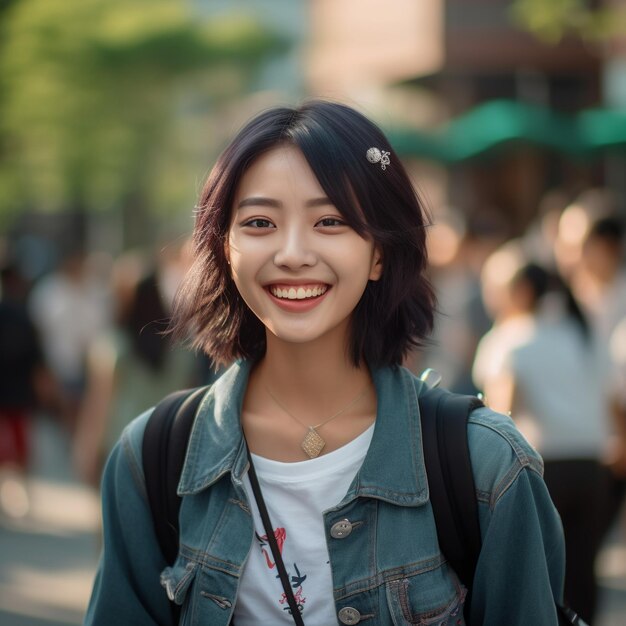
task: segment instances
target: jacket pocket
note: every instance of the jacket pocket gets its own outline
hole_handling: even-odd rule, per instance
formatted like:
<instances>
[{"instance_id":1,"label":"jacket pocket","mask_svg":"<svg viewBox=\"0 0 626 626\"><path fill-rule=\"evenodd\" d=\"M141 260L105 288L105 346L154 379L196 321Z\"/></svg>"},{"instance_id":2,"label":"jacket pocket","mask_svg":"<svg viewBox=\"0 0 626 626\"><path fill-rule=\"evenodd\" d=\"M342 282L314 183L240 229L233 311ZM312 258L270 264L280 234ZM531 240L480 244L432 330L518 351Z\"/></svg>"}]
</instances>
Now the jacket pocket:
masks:
<instances>
[{"instance_id":1,"label":"jacket pocket","mask_svg":"<svg viewBox=\"0 0 626 626\"><path fill-rule=\"evenodd\" d=\"M467 590L459 584L443 587L439 585L429 587L428 576L418 575L387 582L386 586L388 606L395 626L415 625L420 626L465 626L463 611Z\"/></svg>"}]
</instances>

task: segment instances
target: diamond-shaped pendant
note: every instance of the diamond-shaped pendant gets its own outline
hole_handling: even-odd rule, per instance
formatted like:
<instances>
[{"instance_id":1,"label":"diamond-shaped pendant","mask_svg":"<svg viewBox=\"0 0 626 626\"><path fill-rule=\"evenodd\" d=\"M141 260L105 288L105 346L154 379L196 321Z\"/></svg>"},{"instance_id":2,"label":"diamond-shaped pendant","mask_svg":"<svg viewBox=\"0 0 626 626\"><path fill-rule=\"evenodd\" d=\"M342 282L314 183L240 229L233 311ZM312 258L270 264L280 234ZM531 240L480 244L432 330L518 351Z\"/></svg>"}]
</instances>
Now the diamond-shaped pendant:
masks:
<instances>
[{"instance_id":1,"label":"diamond-shaped pendant","mask_svg":"<svg viewBox=\"0 0 626 626\"><path fill-rule=\"evenodd\" d=\"M325 446L325 441L312 426L310 427L308 432L302 441L301 447L311 459L317 457Z\"/></svg>"}]
</instances>

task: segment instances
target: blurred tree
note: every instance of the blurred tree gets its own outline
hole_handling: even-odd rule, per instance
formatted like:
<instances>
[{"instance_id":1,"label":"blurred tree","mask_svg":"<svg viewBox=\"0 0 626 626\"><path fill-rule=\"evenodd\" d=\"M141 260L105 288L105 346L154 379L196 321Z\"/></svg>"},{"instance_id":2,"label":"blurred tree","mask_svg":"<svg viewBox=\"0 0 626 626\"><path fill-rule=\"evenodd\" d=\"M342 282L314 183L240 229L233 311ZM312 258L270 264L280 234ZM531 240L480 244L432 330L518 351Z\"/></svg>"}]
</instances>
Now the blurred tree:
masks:
<instances>
[{"instance_id":1,"label":"blurred tree","mask_svg":"<svg viewBox=\"0 0 626 626\"><path fill-rule=\"evenodd\" d=\"M190 199L189 170L181 174L194 160L181 129L190 115L204 116L214 102L243 93L266 57L285 49L289 42L267 31L246 15L218 16L209 20L193 14L188 3L177 0L22 0L18 2L0 0L0 213L0 225L21 209L92 211L121 211L136 226L128 236L131 240L141 238L142 219L151 211L170 211Z\"/></svg>"},{"instance_id":2,"label":"blurred tree","mask_svg":"<svg viewBox=\"0 0 626 626\"><path fill-rule=\"evenodd\" d=\"M540 39L548 43L556 44L567 34L574 33L589 41L601 42L617 36L626 34L626 6L622 3L607 3L599 7L597 2L590 0L514 0L511 9L513 18L516 23L532 33Z\"/></svg>"}]
</instances>

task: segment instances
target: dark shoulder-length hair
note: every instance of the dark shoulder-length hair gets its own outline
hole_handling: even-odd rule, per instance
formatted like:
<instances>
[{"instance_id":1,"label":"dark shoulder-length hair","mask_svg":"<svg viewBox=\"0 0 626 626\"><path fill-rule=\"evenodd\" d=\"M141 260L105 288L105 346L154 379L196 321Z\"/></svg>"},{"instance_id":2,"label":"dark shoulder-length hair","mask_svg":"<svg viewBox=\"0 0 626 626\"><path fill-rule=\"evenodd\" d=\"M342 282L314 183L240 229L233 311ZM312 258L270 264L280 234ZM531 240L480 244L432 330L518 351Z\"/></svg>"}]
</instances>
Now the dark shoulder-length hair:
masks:
<instances>
[{"instance_id":1,"label":"dark shoulder-length hair","mask_svg":"<svg viewBox=\"0 0 626 626\"><path fill-rule=\"evenodd\" d=\"M265 353L265 328L241 298L229 271L224 246L227 238L235 192L243 174L259 156L280 145L293 145L300 149L329 199L357 233L374 241L382 252L383 276L377 281L369 281L351 319L350 357L357 367L364 360L372 367L397 366L411 349L422 345L432 329L435 303L434 293L425 273L427 261L425 210L399 159L378 127L359 112L343 104L314 100L296 108L278 107L262 112L245 125L221 155L206 181L198 203L194 235L195 260L176 297L172 329L178 337L191 336L195 347L201 348L217 363L227 364L236 358L258 359ZM389 164L370 161L367 156L370 147L389 153Z\"/></svg>"}]
</instances>

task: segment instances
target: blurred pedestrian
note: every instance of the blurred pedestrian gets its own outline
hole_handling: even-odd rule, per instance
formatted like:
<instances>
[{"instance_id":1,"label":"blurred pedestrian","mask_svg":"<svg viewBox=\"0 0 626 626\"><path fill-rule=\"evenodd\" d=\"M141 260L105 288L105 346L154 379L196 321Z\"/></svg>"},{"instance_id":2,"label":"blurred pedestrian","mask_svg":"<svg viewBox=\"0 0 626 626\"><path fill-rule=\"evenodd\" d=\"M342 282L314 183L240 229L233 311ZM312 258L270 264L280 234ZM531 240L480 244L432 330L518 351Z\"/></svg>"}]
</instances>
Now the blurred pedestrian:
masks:
<instances>
[{"instance_id":1,"label":"blurred pedestrian","mask_svg":"<svg viewBox=\"0 0 626 626\"><path fill-rule=\"evenodd\" d=\"M611 451L609 458L609 466L611 473L610 497L605 524L607 533L617 522L619 530L623 535L626 531L626 520L624 516L624 504L626 500L626 314L617 325L611 336L609 344L612 361L612 375L611 406L614 423Z\"/></svg>"},{"instance_id":2,"label":"blurred pedestrian","mask_svg":"<svg viewBox=\"0 0 626 626\"><path fill-rule=\"evenodd\" d=\"M458 211L449 209L437 217L433 226L429 229L427 241L430 266L429 273L438 297L438 308L435 318L435 325L429 345L411 354L407 366L415 372L420 372L427 368L433 368L441 377L447 389L458 393L475 394L476 390L471 377L471 368L478 341L489 328L490 322L482 301L480 287L480 271L485 260L493 250L505 240L505 225L490 210L467 218Z\"/></svg>"},{"instance_id":3,"label":"blurred pedestrian","mask_svg":"<svg viewBox=\"0 0 626 626\"><path fill-rule=\"evenodd\" d=\"M86 264L86 256L81 248L66 251L58 269L40 279L31 290L28 304L30 314L40 334L46 359L59 382L65 395L68 409L65 415L65 425L70 433L74 430L77 410L85 387L85 363L88 346L93 337L102 331L110 322L110 305L106 288L92 277Z\"/></svg>"},{"instance_id":4,"label":"blurred pedestrian","mask_svg":"<svg viewBox=\"0 0 626 626\"><path fill-rule=\"evenodd\" d=\"M511 413L520 430L542 455L545 464L544 479L563 522L566 544L566 572L565 593L583 619L592 624L598 596L593 566L603 538L603 518L608 496L608 476L604 462L608 446L609 428L607 385L608 360L606 353L595 340L581 311L563 283L540 266L528 262L518 242L510 242L490 256L483 270L483 287L486 306L494 318L494 326L479 343L473 369L475 384L484 391L489 405L495 410Z\"/></svg>"},{"instance_id":5,"label":"blurred pedestrian","mask_svg":"<svg viewBox=\"0 0 626 626\"><path fill-rule=\"evenodd\" d=\"M611 463L612 472L611 501L606 521L607 530L613 526L622 507L626 493L626 475L620 468L619 460L626 442L620 435L624 430L622 408L624 391L620 386L621 378L620 352L619 341L625 336L616 330L626 314L626 267L624 263L624 220L616 215L603 215L591 222L582 243L580 260L573 270L571 279L573 292L590 322L593 331L598 338L613 354L613 369L607 373L607 380L611 383L608 391L613 412L615 433L613 456Z\"/></svg>"},{"instance_id":6,"label":"blurred pedestrian","mask_svg":"<svg viewBox=\"0 0 626 626\"><path fill-rule=\"evenodd\" d=\"M16 264L8 262L1 268L0 301L0 512L13 517L23 516L28 512L29 502L25 479L29 464L31 444L31 422L34 410L43 406L50 406L59 402L54 381L46 364L38 334L24 303L28 287Z\"/></svg>"},{"instance_id":7,"label":"blurred pedestrian","mask_svg":"<svg viewBox=\"0 0 626 626\"><path fill-rule=\"evenodd\" d=\"M571 204L566 207L560 215L553 244L554 258L560 275L570 286L575 273L580 269L584 245L593 224L605 218L615 217L617 204L614 195L608 189L600 188L591 188L580 193Z\"/></svg>"},{"instance_id":8,"label":"blurred pedestrian","mask_svg":"<svg viewBox=\"0 0 626 626\"><path fill-rule=\"evenodd\" d=\"M624 264L624 223L619 216L607 216L592 223L583 243L581 259L572 276L572 289L578 301L582 306L592 325L595 333L608 344L616 327L626 313L626 268Z\"/></svg>"},{"instance_id":9,"label":"blurred pedestrian","mask_svg":"<svg viewBox=\"0 0 626 626\"><path fill-rule=\"evenodd\" d=\"M526 230L522 238L522 246L529 259L537 263L552 273L558 273L558 265L556 255L556 251L559 232L559 223L564 211L568 207L569 195L564 191L557 188L546 192L539 201L537 216Z\"/></svg>"},{"instance_id":10,"label":"blurred pedestrian","mask_svg":"<svg viewBox=\"0 0 626 626\"><path fill-rule=\"evenodd\" d=\"M609 346L614 370L613 383L613 391L612 397L615 413L619 416L617 429L620 434L620 452L619 456L621 460L618 464L620 468L619 474L626 479L626 314L624 316L613 332Z\"/></svg>"},{"instance_id":11,"label":"blurred pedestrian","mask_svg":"<svg viewBox=\"0 0 626 626\"><path fill-rule=\"evenodd\" d=\"M87 483L98 486L104 461L129 421L146 407L156 404L163 395L180 388L190 387L194 382L195 360L192 353L180 347L176 348L165 334L171 312L171 293L176 287L176 275L169 271L169 263L160 264L160 270L145 271L143 262L136 254L130 253L117 260L112 273L113 292L116 304L116 328L94 336L88 350L86 392L80 407L74 445L74 461L79 474Z\"/></svg>"}]
</instances>

